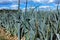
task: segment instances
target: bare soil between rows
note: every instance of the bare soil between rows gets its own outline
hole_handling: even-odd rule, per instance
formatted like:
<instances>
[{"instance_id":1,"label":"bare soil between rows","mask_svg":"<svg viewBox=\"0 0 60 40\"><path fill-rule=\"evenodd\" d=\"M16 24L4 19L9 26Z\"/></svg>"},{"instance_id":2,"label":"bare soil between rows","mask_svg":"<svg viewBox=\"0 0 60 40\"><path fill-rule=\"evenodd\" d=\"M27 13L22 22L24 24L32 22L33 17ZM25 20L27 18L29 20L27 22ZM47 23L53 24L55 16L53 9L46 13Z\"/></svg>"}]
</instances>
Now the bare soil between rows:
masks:
<instances>
[{"instance_id":1,"label":"bare soil between rows","mask_svg":"<svg viewBox=\"0 0 60 40\"><path fill-rule=\"evenodd\" d=\"M10 33L6 33L4 28L0 27L0 40L18 40L18 37L16 36L11 36L11 34Z\"/></svg>"}]
</instances>

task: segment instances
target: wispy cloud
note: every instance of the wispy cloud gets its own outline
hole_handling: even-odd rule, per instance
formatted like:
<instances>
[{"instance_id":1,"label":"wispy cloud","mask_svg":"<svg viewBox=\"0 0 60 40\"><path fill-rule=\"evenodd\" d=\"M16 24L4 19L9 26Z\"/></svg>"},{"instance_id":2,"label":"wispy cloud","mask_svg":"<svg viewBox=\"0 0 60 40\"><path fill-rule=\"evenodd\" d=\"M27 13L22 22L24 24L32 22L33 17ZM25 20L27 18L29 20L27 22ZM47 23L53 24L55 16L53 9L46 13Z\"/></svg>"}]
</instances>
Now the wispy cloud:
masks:
<instances>
[{"instance_id":1,"label":"wispy cloud","mask_svg":"<svg viewBox=\"0 0 60 40\"><path fill-rule=\"evenodd\" d=\"M0 0L0 2L4 2L8 1L12 2L17 1L19 0Z\"/></svg>"},{"instance_id":2,"label":"wispy cloud","mask_svg":"<svg viewBox=\"0 0 60 40\"><path fill-rule=\"evenodd\" d=\"M31 0L34 2L45 3L50 3L54 1L55 0Z\"/></svg>"},{"instance_id":3,"label":"wispy cloud","mask_svg":"<svg viewBox=\"0 0 60 40\"><path fill-rule=\"evenodd\" d=\"M38 8L50 8L52 6L41 6Z\"/></svg>"},{"instance_id":4,"label":"wispy cloud","mask_svg":"<svg viewBox=\"0 0 60 40\"><path fill-rule=\"evenodd\" d=\"M17 10L18 9L18 5L16 3L15 5L11 5L10 8L12 9L16 9Z\"/></svg>"},{"instance_id":5,"label":"wispy cloud","mask_svg":"<svg viewBox=\"0 0 60 40\"><path fill-rule=\"evenodd\" d=\"M19 0L0 0L0 9L17 9L18 1Z\"/></svg>"},{"instance_id":6,"label":"wispy cloud","mask_svg":"<svg viewBox=\"0 0 60 40\"><path fill-rule=\"evenodd\" d=\"M30 1L42 3L54 2L53 1L55 0L27 0ZM18 0L0 0L0 3L7 2L18 2ZM22 2L20 3L25 2L27 1L25 0L20 0Z\"/></svg>"},{"instance_id":7,"label":"wispy cloud","mask_svg":"<svg viewBox=\"0 0 60 40\"><path fill-rule=\"evenodd\" d=\"M9 7L3 6L4 7L0 7L0 9L9 9Z\"/></svg>"},{"instance_id":8,"label":"wispy cloud","mask_svg":"<svg viewBox=\"0 0 60 40\"><path fill-rule=\"evenodd\" d=\"M59 3L60 5L60 0L54 0L54 3L58 4Z\"/></svg>"},{"instance_id":9,"label":"wispy cloud","mask_svg":"<svg viewBox=\"0 0 60 40\"><path fill-rule=\"evenodd\" d=\"M12 9L17 10L18 9L18 5L17 5L13 4L15 5L11 5L8 7L9 6L4 6L0 7L0 9Z\"/></svg>"},{"instance_id":10,"label":"wispy cloud","mask_svg":"<svg viewBox=\"0 0 60 40\"><path fill-rule=\"evenodd\" d=\"M60 0L27 0L30 1L42 3L47 3L56 2L60 2ZM0 0L0 3L7 2L18 2L18 0ZM22 2L20 3L25 2L27 1L25 0L20 0Z\"/></svg>"},{"instance_id":11,"label":"wispy cloud","mask_svg":"<svg viewBox=\"0 0 60 40\"><path fill-rule=\"evenodd\" d=\"M0 8L9 8L9 7L15 9L17 9L18 4L18 0L0 0L0 5L1 3L0 7L1 5L4 5L1 7ZM60 0L28 0L28 2L32 2L31 1L34 3L40 3L44 4L42 3L46 4L47 2L47 4L52 3L58 3L59 2L60 4ZM25 0L20 0L21 4L27 1ZM42 6L39 8L43 8L41 7L45 8L50 6ZM8 3L9 6L7 6ZM24 3L24 5L25 5L25 4ZM28 5L29 5L29 4L28 3ZM32 4L31 3L31 5L32 5ZM23 6L22 5L22 7L23 7Z\"/></svg>"}]
</instances>

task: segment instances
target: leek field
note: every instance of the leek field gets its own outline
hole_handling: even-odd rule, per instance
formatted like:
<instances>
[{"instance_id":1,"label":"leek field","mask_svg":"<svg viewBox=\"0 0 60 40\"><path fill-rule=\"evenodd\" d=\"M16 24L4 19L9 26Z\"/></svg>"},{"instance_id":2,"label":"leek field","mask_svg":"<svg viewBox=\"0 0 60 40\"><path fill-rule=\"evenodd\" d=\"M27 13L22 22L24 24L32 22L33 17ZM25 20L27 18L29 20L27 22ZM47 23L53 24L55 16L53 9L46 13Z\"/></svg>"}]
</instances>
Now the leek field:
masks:
<instances>
[{"instance_id":1,"label":"leek field","mask_svg":"<svg viewBox=\"0 0 60 40\"><path fill-rule=\"evenodd\" d=\"M50 11L44 10L37 10L39 11L31 9L26 12L26 13L21 10L20 11L18 14L18 10L0 10L0 28L4 29L2 28L4 28L5 33L10 34L10 36L15 36L19 39L16 39L17 40L21 39L21 40L23 39L23 40L56 40L55 38L58 38L58 40L60 39L60 38L59 38L55 36L57 34L60 35L60 11L58 10L48 10ZM14 39L8 39L11 40L16 40ZM55 35L54 39L53 38L53 35L54 37ZM0 40L5 40L3 39L2 39ZM0 38L1 38L1 37L0 36ZM21 38L19 38L19 37L20 37ZM7 39L6 38L6 40L7 40ZM25 39L22 38L25 37L23 38Z\"/></svg>"}]
</instances>

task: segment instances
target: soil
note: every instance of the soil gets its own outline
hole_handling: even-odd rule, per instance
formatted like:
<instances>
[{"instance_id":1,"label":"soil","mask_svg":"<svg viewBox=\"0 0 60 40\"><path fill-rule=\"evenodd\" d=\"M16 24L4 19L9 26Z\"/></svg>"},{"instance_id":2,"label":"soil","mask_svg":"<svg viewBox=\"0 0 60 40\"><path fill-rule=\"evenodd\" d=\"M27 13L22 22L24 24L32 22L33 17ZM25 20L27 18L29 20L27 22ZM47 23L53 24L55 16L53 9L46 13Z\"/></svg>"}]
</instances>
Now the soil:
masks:
<instances>
[{"instance_id":1,"label":"soil","mask_svg":"<svg viewBox=\"0 0 60 40\"><path fill-rule=\"evenodd\" d=\"M7 33L4 28L0 27L0 40L18 40L18 37L16 36L11 36L11 33ZM25 37L26 36L22 37L22 39L20 40L25 40Z\"/></svg>"},{"instance_id":2,"label":"soil","mask_svg":"<svg viewBox=\"0 0 60 40\"><path fill-rule=\"evenodd\" d=\"M18 37L16 36L11 36L11 34L10 33L6 33L5 29L1 27L0 28L0 40L18 40Z\"/></svg>"}]
</instances>

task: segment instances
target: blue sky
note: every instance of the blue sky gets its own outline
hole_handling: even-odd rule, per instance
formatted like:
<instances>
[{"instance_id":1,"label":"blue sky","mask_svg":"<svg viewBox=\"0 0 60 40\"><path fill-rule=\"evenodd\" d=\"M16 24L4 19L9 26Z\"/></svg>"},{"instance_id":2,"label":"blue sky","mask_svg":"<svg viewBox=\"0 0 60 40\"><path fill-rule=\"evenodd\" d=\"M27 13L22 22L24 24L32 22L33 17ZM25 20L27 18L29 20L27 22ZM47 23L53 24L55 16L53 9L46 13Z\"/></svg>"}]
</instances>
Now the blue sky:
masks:
<instances>
[{"instance_id":1,"label":"blue sky","mask_svg":"<svg viewBox=\"0 0 60 40\"><path fill-rule=\"evenodd\" d=\"M40 5L39 8L45 8L49 7L54 8L59 1L60 4L60 0L28 0L28 7L26 8L30 9L28 8L33 8L38 5ZM18 0L0 0L0 9L17 9L18 7ZM25 9L25 1L27 0L19 0L21 1L20 5L21 3L21 7L19 8L24 9Z\"/></svg>"}]
</instances>

